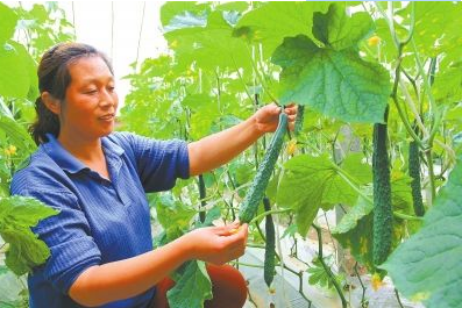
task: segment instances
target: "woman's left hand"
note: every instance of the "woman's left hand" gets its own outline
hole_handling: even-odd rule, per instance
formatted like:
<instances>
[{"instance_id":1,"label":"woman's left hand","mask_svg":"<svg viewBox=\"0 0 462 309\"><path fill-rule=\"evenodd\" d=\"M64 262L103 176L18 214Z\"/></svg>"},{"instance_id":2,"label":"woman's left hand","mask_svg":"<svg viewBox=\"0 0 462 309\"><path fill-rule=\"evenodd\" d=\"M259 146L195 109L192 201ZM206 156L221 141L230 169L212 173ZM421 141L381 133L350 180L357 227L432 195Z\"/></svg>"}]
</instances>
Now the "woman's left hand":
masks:
<instances>
[{"instance_id":1,"label":"woman's left hand","mask_svg":"<svg viewBox=\"0 0 462 309\"><path fill-rule=\"evenodd\" d=\"M275 104L276 103L271 103L261 108L255 113L256 125L258 130L263 133L271 132L275 131L278 125L279 121L279 115L282 109ZM291 132L294 128L298 107L292 103L286 106L285 111L288 117L288 127Z\"/></svg>"}]
</instances>

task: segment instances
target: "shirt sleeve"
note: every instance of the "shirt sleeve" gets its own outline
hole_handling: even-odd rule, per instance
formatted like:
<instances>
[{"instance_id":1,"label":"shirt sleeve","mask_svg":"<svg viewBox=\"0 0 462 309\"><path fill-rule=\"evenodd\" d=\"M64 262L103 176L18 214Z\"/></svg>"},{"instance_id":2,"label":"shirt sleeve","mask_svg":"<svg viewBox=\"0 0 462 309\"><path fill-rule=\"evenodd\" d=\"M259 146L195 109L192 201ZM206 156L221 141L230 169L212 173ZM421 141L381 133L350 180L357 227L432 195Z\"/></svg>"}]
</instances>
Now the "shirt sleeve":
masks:
<instances>
[{"instance_id":1,"label":"shirt sleeve","mask_svg":"<svg viewBox=\"0 0 462 309\"><path fill-rule=\"evenodd\" d=\"M189 158L187 144L186 142L178 139L163 141L152 139L131 134L124 134L129 140L133 152L137 167L143 187L146 192L155 192L168 190L174 187L177 178L187 179L190 175L189 168Z\"/></svg>"},{"instance_id":2,"label":"shirt sleeve","mask_svg":"<svg viewBox=\"0 0 462 309\"><path fill-rule=\"evenodd\" d=\"M90 227L83 212L78 207L78 200L71 192L58 192L51 190L44 190L44 188L28 188L21 191L23 192L11 192L16 194L33 197L59 211L59 214L40 221L38 225L32 229L48 246L50 248L51 254L46 263L40 267L46 280L52 283L55 288L65 294L68 294L69 289L78 277L83 271L91 266L98 265L101 263L101 254L96 244L90 234Z\"/></svg>"}]
</instances>

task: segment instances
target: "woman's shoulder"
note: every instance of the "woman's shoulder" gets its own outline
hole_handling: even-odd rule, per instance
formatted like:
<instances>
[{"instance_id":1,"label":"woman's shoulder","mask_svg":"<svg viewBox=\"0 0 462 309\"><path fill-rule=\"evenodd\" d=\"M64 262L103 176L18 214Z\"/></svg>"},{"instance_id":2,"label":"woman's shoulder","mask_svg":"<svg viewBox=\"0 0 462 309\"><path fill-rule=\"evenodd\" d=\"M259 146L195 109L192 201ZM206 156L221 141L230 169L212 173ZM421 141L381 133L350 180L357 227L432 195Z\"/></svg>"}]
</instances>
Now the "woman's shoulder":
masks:
<instances>
[{"instance_id":1,"label":"woman's shoulder","mask_svg":"<svg viewBox=\"0 0 462 309\"><path fill-rule=\"evenodd\" d=\"M50 189L54 190L69 191L64 184L63 181L66 177L65 173L59 167L46 153L40 146L35 153L32 154L21 163L13 176L10 187L11 194L21 194L26 191L29 191L33 189L50 190Z\"/></svg>"}]
</instances>

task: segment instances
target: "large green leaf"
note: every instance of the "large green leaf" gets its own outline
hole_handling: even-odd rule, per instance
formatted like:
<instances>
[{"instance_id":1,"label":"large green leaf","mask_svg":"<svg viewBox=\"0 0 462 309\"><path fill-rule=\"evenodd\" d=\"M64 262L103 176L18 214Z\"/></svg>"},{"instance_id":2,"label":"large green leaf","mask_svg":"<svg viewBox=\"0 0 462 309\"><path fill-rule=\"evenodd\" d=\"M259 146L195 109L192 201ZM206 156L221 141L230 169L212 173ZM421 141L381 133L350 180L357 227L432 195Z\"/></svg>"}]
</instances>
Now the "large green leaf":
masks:
<instances>
[{"instance_id":1,"label":"large green leaf","mask_svg":"<svg viewBox=\"0 0 462 309\"><path fill-rule=\"evenodd\" d=\"M4 275L5 274L9 271L7 267L3 265L0 265L0 276Z\"/></svg>"},{"instance_id":2,"label":"large green leaf","mask_svg":"<svg viewBox=\"0 0 462 309\"><path fill-rule=\"evenodd\" d=\"M7 6L1 2L0 3L0 48L7 41L12 38L18 18L18 17L14 12L14 11Z\"/></svg>"},{"instance_id":3,"label":"large green leaf","mask_svg":"<svg viewBox=\"0 0 462 309\"><path fill-rule=\"evenodd\" d=\"M375 266L372 260L372 242L371 233L373 222L372 211L374 207L372 201L372 196L365 190L364 192L368 198L359 196L355 206L351 208L342 218L340 222L332 231L333 236L338 240L342 247L350 249L351 253L357 261L363 264L371 271L375 271ZM411 178L397 170L393 170L391 176L392 204L393 210L403 214L413 214L411 190L410 185ZM392 248L397 247L401 241L405 231L405 222L400 219L394 218L393 223ZM366 173L364 168L362 172L356 172L356 179L361 178L357 175L367 176L363 180L367 182L368 177ZM356 155L349 160L356 160Z\"/></svg>"},{"instance_id":4,"label":"large green leaf","mask_svg":"<svg viewBox=\"0 0 462 309\"><path fill-rule=\"evenodd\" d=\"M172 308L203 308L205 299L206 300L212 299L212 284L205 266L205 262L194 260L187 263L183 272L176 284L172 289L167 292L169 303Z\"/></svg>"},{"instance_id":5,"label":"large green leaf","mask_svg":"<svg viewBox=\"0 0 462 309\"><path fill-rule=\"evenodd\" d=\"M344 171L353 176L356 182L361 185L365 185L372 182L372 167L367 163L363 161L364 157L363 153L351 153L342 161L341 166Z\"/></svg>"},{"instance_id":6,"label":"large green leaf","mask_svg":"<svg viewBox=\"0 0 462 309\"><path fill-rule=\"evenodd\" d=\"M399 291L409 298L422 301L427 307L462 307L462 295L459 290L462 283L462 265L459 260L462 255L462 230L459 225L462 220L462 155L455 168L450 175L448 182L441 190L435 201L434 205L427 213L424 218L424 223L421 230L400 246L395 251L382 266L390 275Z\"/></svg>"},{"instance_id":7,"label":"large green leaf","mask_svg":"<svg viewBox=\"0 0 462 309\"><path fill-rule=\"evenodd\" d=\"M35 149L35 144L33 140L25 128L17 122L9 117L8 115L4 115L0 114L0 131L3 131L8 137L10 143L21 149L27 153L23 153L26 156Z\"/></svg>"},{"instance_id":8,"label":"large green leaf","mask_svg":"<svg viewBox=\"0 0 462 309\"><path fill-rule=\"evenodd\" d=\"M236 27L235 35L249 39L254 42L262 43L264 55L268 58L273 52L283 41L284 37L294 36L302 34L312 37L311 29L313 24L313 16L314 12L327 12L330 2L281 2L275 1L263 4L261 7L250 11L241 18Z\"/></svg>"},{"instance_id":9,"label":"large green leaf","mask_svg":"<svg viewBox=\"0 0 462 309\"><path fill-rule=\"evenodd\" d=\"M282 104L293 102L311 107L327 116L335 117L345 121L364 122L383 122L383 116L390 92L389 74L379 65L366 62L360 58L357 51L352 49L345 49L340 51L319 48L312 40L303 35L285 39L283 44L275 51L272 61L283 68L281 75L282 91L280 100Z\"/></svg>"},{"instance_id":10,"label":"large green leaf","mask_svg":"<svg viewBox=\"0 0 462 309\"><path fill-rule=\"evenodd\" d=\"M49 256L50 252L46 244L42 241L32 232L30 228L35 226L40 220L55 215L59 212L34 199L17 196L13 196L8 198L0 200L0 234L4 241L9 243L9 248L6 254L5 264L17 275L22 275L32 270L33 267L43 264Z\"/></svg>"},{"instance_id":11,"label":"large green leaf","mask_svg":"<svg viewBox=\"0 0 462 309\"><path fill-rule=\"evenodd\" d=\"M35 99L38 93L37 86L37 79L35 69L35 65L31 57L22 45L14 42L10 42L0 46L0 95L7 97Z\"/></svg>"},{"instance_id":12,"label":"large green leaf","mask_svg":"<svg viewBox=\"0 0 462 309\"><path fill-rule=\"evenodd\" d=\"M338 203L343 203L347 205L354 205L357 198L357 194L341 174L347 174L329 160L327 156L317 157L311 157L307 155L301 155L288 160L284 166L285 172L278 190L277 199L278 204L282 207L289 207L297 211L297 225L301 235L305 235L320 208L329 209L334 205Z\"/></svg>"},{"instance_id":13,"label":"large green leaf","mask_svg":"<svg viewBox=\"0 0 462 309\"><path fill-rule=\"evenodd\" d=\"M357 13L349 17L346 15L344 7L337 5L331 5L328 12L325 14L319 12L314 14L313 31L313 35L326 46L330 47L336 50L340 50L351 47L355 47L361 40L370 35L373 30L373 23L369 14L363 12Z\"/></svg>"},{"instance_id":14,"label":"large green leaf","mask_svg":"<svg viewBox=\"0 0 462 309\"><path fill-rule=\"evenodd\" d=\"M223 68L230 68L235 70L241 67L251 68L251 53L249 48L243 40L232 36L233 29L225 20L221 11L214 11L208 17L206 26L184 27L180 29L171 31L165 34L165 38L168 40L170 48L174 50L179 62L185 67L189 66L193 63L197 63L200 67L214 70L218 67Z\"/></svg>"},{"instance_id":15,"label":"large green leaf","mask_svg":"<svg viewBox=\"0 0 462 309\"><path fill-rule=\"evenodd\" d=\"M443 52L452 52L453 49L460 51L460 46L462 43L462 37L460 29L460 16L462 16L462 5L460 2L442 1L417 1L415 4L415 17L414 38L416 42L418 52L430 56L435 56ZM407 11L410 15L411 8L410 4ZM460 52L458 57L460 60Z\"/></svg>"},{"instance_id":16,"label":"large green leaf","mask_svg":"<svg viewBox=\"0 0 462 309\"><path fill-rule=\"evenodd\" d=\"M196 213L196 211L190 207L189 207L178 201L174 200L173 196L169 193L166 193L159 196L156 203L157 218L162 226L166 232L167 240L170 241L182 235L185 231L189 229L190 223L191 220Z\"/></svg>"},{"instance_id":17,"label":"large green leaf","mask_svg":"<svg viewBox=\"0 0 462 309\"><path fill-rule=\"evenodd\" d=\"M373 204L360 196L356 205L349 210L342 218L340 222L332 231L333 237L337 239L343 248L348 248L357 261L366 266L369 270L373 270L375 267L372 261L372 243L371 234L373 221L371 213L373 209Z\"/></svg>"},{"instance_id":18,"label":"large green leaf","mask_svg":"<svg viewBox=\"0 0 462 309\"><path fill-rule=\"evenodd\" d=\"M163 27L169 27L172 29L176 28L177 29L189 26L194 24L193 20L202 17L205 24L206 13L209 5L204 3L200 4L196 2L192 1L168 1L161 7L160 12L160 16Z\"/></svg>"},{"instance_id":19,"label":"large green leaf","mask_svg":"<svg viewBox=\"0 0 462 309\"><path fill-rule=\"evenodd\" d=\"M436 75L433 91L436 100L441 103L454 103L452 102L462 101L462 62L461 62L444 70Z\"/></svg>"}]
</instances>

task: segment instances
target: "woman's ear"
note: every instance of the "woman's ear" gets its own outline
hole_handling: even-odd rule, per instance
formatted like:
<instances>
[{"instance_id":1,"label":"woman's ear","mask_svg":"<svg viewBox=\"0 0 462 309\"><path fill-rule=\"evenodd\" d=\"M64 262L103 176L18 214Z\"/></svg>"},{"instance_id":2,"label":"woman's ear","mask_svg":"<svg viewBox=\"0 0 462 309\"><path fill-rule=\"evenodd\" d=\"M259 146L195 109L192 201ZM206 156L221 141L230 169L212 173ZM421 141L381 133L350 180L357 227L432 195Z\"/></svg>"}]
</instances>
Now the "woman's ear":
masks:
<instances>
[{"instance_id":1,"label":"woman's ear","mask_svg":"<svg viewBox=\"0 0 462 309\"><path fill-rule=\"evenodd\" d=\"M46 107L53 113L57 115L59 115L61 110L61 107L60 100L57 99L53 97L50 93L45 91L41 94L41 98Z\"/></svg>"}]
</instances>

